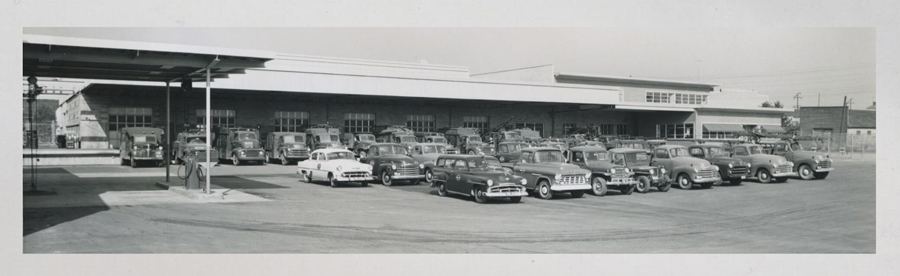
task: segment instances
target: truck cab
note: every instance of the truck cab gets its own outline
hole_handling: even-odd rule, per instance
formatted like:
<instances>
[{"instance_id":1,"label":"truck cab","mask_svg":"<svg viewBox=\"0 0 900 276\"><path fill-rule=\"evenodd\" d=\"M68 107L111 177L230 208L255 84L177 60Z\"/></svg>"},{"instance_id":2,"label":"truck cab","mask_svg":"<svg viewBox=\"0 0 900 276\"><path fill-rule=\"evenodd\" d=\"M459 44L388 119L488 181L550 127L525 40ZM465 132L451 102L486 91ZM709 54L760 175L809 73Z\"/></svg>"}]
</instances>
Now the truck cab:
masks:
<instances>
[{"instance_id":1,"label":"truck cab","mask_svg":"<svg viewBox=\"0 0 900 276\"><path fill-rule=\"evenodd\" d=\"M691 189L694 184L700 184L703 188L707 189L712 187L714 183L721 181L719 174L719 168L706 160L690 156L687 147L676 145L665 145L655 148L652 152L650 166L661 166L665 168L669 179L674 179L678 187L685 190Z\"/></svg>"},{"instance_id":2,"label":"truck cab","mask_svg":"<svg viewBox=\"0 0 900 276\"><path fill-rule=\"evenodd\" d=\"M255 162L261 165L265 160L265 152L259 140L259 131L254 128L247 128L236 127L232 128L221 128L215 138L214 143L219 154L219 159L231 160L234 165L240 165L249 162Z\"/></svg>"},{"instance_id":3,"label":"truck cab","mask_svg":"<svg viewBox=\"0 0 900 276\"><path fill-rule=\"evenodd\" d=\"M495 150L488 144L484 143L479 133L478 129L472 128L452 128L445 133L448 143L458 149L461 154L478 155L478 154L491 155Z\"/></svg>"},{"instance_id":4,"label":"truck cab","mask_svg":"<svg viewBox=\"0 0 900 276\"><path fill-rule=\"evenodd\" d=\"M206 162L206 132L202 129L191 129L178 134L176 139L173 143L172 160L177 163L181 163L185 162L187 158L193 157L200 162ZM218 153L214 147L210 153L210 156L214 164L218 163ZM215 133L210 133L213 140L215 136Z\"/></svg>"},{"instance_id":5,"label":"truck cab","mask_svg":"<svg viewBox=\"0 0 900 276\"><path fill-rule=\"evenodd\" d=\"M155 166L164 166L164 152L162 138L163 130L159 128L145 127L127 127L119 130L119 138L120 144L119 149L122 165L130 164L133 167L137 167L141 163L151 164Z\"/></svg>"},{"instance_id":6,"label":"truck cab","mask_svg":"<svg viewBox=\"0 0 900 276\"><path fill-rule=\"evenodd\" d=\"M305 130L307 144L310 149L339 148L346 148L340 141L340 130L326 125L317 125L316 127L310 128Z\"/></svg>"},{"instance_id":7,"label":"truck cab","mask_svg":"<svg viewBox=\"0 0 900 276\"><path fill-rule=\"evenodd\" d=\"M409 129L405 126L399 125L395 125L393 126L389 126L379 132L376 136L376 141L383 143L394 143L402 145L408 149L414 144L419 143L413 131Z\"/></svg>"},{"instance_id":8,"label":"truck cab","mask_svg":"<svg viewBox=\"0 0 900 276\"><path fill-rule=\"evenodd\" d=\"M794 164L794 169L802 179L806 180L817 179L823 179L827 177L830 172L834 170L833 163L829 155L811 151L804 150L802 145L798 143L790 143L787 141L778 141L771 144L767 151L769 154L783 157Z\"/></svg>"},{"instance_id":9,"label":"truck cab","mask_svg":"<svg viewBox=\"0 0 900 276\"><path fill-rule=\"evenodd\" d=\"M296 132L270 132L267 136L265 147L267 164L275 160L279 160L282 165L288 165L293 162L296 162L310 158L310 151L306 142L306 136L304 133Z\"/></svg>"}]
</instances>

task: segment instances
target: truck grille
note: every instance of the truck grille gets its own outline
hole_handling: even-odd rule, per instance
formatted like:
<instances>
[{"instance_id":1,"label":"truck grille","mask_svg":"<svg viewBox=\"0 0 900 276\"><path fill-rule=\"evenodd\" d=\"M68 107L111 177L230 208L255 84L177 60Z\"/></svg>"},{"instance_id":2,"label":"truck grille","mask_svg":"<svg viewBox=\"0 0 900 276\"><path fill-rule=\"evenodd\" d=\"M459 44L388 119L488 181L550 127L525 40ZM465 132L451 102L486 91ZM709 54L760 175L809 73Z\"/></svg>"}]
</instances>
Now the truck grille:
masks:
<instances>
[{"instance_id":1,"label":"truck grille","mask_svg":"<svg viewBox=\"0 0 900 276\"><path fill-rule=\"evenodd\" d=\"M511 183L502 183L499 185L508 185L510 186L506 186L494 187L490 188L490 192L517 192L521 191L521 187L515 186L515 184Z\"/></svg>"},{"instance_id":2,"label":"truck grille","mask_svg":"<svg viewBox=\"0 0 900 276\"><path fill-rule=\"evenodd\" d=\"M824 160L820 161L817 161L817 167L820 168L831 168L832 164L832 162L828 160Z\"/></svg>"},{"instance_id":3,"label":"truck grille","mask_svg":"<svg viewBox=\"0 0 900 276\"><path fill-rule=\"evenodd\" d=\"M561 178L562 179L555 184L559 185L574 185L587 184L586 178L582 175L565 175Z\"/></svg>"},{"instance_id":4,"label":"truck grille","mask_svg":"<svg viewBox=\"0 0 900 276\"><path fill-rule=\"evenodd\" d=\"M244 153L245 153L245 157L258 157L262 156L261 151L259 150L245 150Z\"/></svg>"},{"instance_id":5,"label":"truck grille","mask_svg":"<svg viewBox=\"0 0 900 276\"><path fill-rule=\"evenodd\" d=\"M776 172L774 173L788 173L792 172L792 165L788 164L784 164L776 167Z\"/></svg>"},{"instance_id":6,"label":"truck grille","mask_svg":"<svg viewBox=\"0 0 900 276\"><path fill-rule=\"evenodd\" d=\"M346 172L342 173L342 176L345 177L357 178L368 177L369 175L369 173L368 172L360 171L358 172Z\"/></svg>"},{"instance_id":7,"label":"truck grille","mask_svg":"<svg viewBox=\"0 0 900 276\"><path fill-rule=\"evenodd\" d=\"M736 175L743 175L748 173L749 169L748 167L744 166L739 166L732 168L731 173L731 174Z\"/></svg>"},{"instance_id":8,"label":"truck grille","mask_svg":"<svg viewBox=\"0 0 900 276\"><path fill-rule=\"evenodd\" d=\"M623 168L616 169L616 171L617 172L612 175L612 179L622 179L629 178L629 175L625 171Z\"/></svg>"},{"instance_id":9,"label":"truck grille","mask_svg":"<svg viewBox=\"0 0 900 276\"><path fill-rule=\"evenodd\" d=\"M414 166L412 167L398 167L396 171L395 170L395 175L402 176L411 176L418 175L418 168Z\"/></svg>"},{"instance_id":10,"label":"truck grille","mask_svg":"<svg viewBox=\"0 0 900 276\"><path fill-rule=\"evenodd\" d=\"M715 170L711 169L703 169L705 170L701 170L696 174L698 175L702 178L713 178L718 177L718 173Z\"/></svg>"},{"instance_id":11,"label":"truck grille","mask_svg":"<svg viewBox=\"0 0 900 276\"><path fill-rule=\"evenodd\" d=\"M288 149L288 155L296 156L299 155L308 155L308 150L304 149Z\"/></svg>"}]
</instances>

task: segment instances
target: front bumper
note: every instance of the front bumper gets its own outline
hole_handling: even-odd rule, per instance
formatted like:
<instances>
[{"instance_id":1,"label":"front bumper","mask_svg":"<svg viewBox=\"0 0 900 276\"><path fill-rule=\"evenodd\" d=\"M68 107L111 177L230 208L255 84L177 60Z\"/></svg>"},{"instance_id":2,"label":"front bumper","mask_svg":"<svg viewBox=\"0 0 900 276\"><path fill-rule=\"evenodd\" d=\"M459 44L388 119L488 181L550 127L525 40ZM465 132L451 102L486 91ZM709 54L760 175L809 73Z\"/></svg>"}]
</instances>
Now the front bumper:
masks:
<instances>
[{"instance_id":1,"label":"front bumper","mask_svg":"<svg viewBox=\"0 0 900 276\"><path fill-rule=\"evenodd\" d=\"M488 188L485 194L488 198L504 197L528 196L528 194L525 188L520 186L496 186Z\"/></svg>"},{"instance_id":2,"label":"front bumper","mask_svg":"<svg viewBox=\"0 0 900 276\"><path fill-rule=\"evenodd\" d=\"M243 161L264 161L265 159L265 157L264 156L256 157L246 157L236 156L238 160Z\"/></svg>"},{"instance_id":3,"label":"front bumper","mask_svg":"<svg viewBox=\"0 0 900 276\"><path fill-rule=\"evenodd\" d=\"M799 175L796 173L798 172L786 172L782 173L774 173L773 172L772 177L791 177Z\"/></svg>"},{"instance_id":4,"label":"front bumper","mask_svg":"<svg viewBox=\"0 0 900 276\"><path fill-rule=\"evenodd\" d=\"M671 182L668 176L666 175L662 175L664 176L652 176L650 177L651 185L655 185L657 186L660 184L665 184Z\"/></svg>"},{"instance_id":5,"label":"front bumper","mask_svg":"<svg viewBox=\"0 0 900 276\"><path fill-rule=\"evenodd\" d=\"M818 168L813 171L815 172L829 172L834 170L833 166L832 168Z\"/></svg>"},{"instance_id":6,"label":"front bumper","mask_svg":"<svg viewBox=\"0 0 900 276\"><path fill-rule=\"evenodd\" d=\"M590 184L575 184L573 185L553 185L550 187L551 191L566 191L585 190L591 190L592 188Z\"/></svg>"},{"instance_id":7,"label":"front bumper","mask_svg":"<svg viewBox=\"0 0 900 276\"><path fill-rule=\"evenodd\" d=\"M694 178L693 181L695 183L707 183L716 182L720 180L720 178L716 177L712 177L710 178Z\"/></svg>"},{"instance_id":8,"label":"front bumper","mask_svg":"<svg viewBox=\"0 0 900 276\"><path fill-rule=\"evenodd\" d=\"M633 178L629 177L625 178L613 178L609 181L607 182L607 186L619 186L626 185L624 186L631 185L635 185L637 184L637 180Z\"/></svg>"},{"instance_id":9,"label":"front bumper","mask_svg":"<svg viewBox=\"0 0 900 276\"><path fill-rule=\"evenodd\" d=\"M339 182L350 182L369 181L373 181L374 177L370 173L364 172L365 173L353 172L343 172L336 176L335 180Z\"/></svg>"},{"instance_id":10,"label":"front bumper","mask_svg":"<svg viewBox=\"0 0 900 276\"><path fill-rule=\"evenodd\" d=\"M287 155L283 155L288 159L307 159L310 157L307 153L306 155L301 154L297 154L293 155L289 154Z\"/></svg>"},{"instance_id":11,"label":"front bumper","mask_svg":"<svg viewBox=\"0 0 900 276\"><path fill-rule=\"evenodd\" d=\"M397 180L401 180L420 179L425 179L425 175L423 174L421 175L393 175L392 174L391 179Z\"/></svg>"},{"instance_id":12,"label":"front bumper","mask_svg":"<svg viewBox=\"0 0 900 276\"><path fill-rule=\"evenodd\" d=\"M132 160L149 161L149 160L156 161L161 161L165 159L162 157L145 157L135 156L137 157L132 157Z\"/></svg>"}]
</instances>

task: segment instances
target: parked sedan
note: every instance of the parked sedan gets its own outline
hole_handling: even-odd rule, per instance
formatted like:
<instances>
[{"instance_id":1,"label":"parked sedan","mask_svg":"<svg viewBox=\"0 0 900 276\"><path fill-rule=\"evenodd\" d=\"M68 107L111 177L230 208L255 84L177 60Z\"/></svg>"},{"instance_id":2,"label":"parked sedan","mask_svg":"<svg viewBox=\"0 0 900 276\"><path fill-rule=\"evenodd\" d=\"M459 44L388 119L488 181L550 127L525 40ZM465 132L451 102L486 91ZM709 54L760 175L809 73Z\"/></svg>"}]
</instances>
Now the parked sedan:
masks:
<instances>
[{"instance_id":1,"label":"parked sedan","mask_svg":"<svg viewBox=\"0 0 900 276\"><path fill-rule=\"evenodd\" d=\"M472 196L479 203L485 203L490 198L509 198L511 202L516 203L520 202L522 197L527 195L525 186L528 182L525 178L511 174L501 166L499 160L490 156L456 155L441 155L434 166L435 174L432 186L438 188L438 195L445 196L449 193Z\"/></svg>"},{"instance_id":2,"label":"parked sedan","mask_svg":"<svg viewBox=\"0 0 900 276\"><path fill-rule=\"evenodd\" d=\"M360 182L364 187L368 185L367 182L374 180L372 173L372 166L357 161L353 152L343 149L321 149L313 151L309 159L297 163L297 171L303 181L309 183L313 181L321 180L328 181L332 187L337 187L340 182Z\"/></svg>"}]
</instances>

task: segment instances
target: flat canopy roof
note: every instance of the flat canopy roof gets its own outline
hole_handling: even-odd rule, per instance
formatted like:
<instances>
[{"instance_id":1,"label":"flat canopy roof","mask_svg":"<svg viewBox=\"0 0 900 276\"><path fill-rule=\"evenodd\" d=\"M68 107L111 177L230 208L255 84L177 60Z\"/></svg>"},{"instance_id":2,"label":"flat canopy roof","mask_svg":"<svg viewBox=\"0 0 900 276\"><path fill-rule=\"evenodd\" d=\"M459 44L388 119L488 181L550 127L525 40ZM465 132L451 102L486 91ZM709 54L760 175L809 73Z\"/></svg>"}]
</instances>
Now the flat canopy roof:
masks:
<instances>
[{"instance_id":1,"label":"flat canopy roof","mask_svg":"<svg viewBox=\"0 0 900 276\"><path fill-rule=\"evenodd\" d=\"M619 76L599 75L576 73L560 72L554 76L559 79L581 80L605 82L627 83L636 84L649 84L666 85L684 87L693 87L711 89L719 86L719 84L692 82L688 82L669 80L655 79L639 78L625 77Z\"/></svg>"},{"instance_id":2,"label":"flat canopy roof","mask_svg":"<svg viewBox=\"0 0 900 276\"><path fill-rule=\"evenodd\" d=\"M269 52L196 46L126 41L92 39L34 35L23 35L23 76L113 80L165 82L186 79L197 81L206 81L205 69L210 67L210 79L227 78L229 74L242 74L246 68L264 68L266 62L275 58L275 52Z\"/></svg>"},{"instance_id":3,"label":"flat canopy roof","mask_svg":"<svg viewBox=\"0 0 900 276\"><path fill-rule=\"evenodd\" d=\"M703 124L704 129L709 132L715 132L736 133L742 133L746 132L741 124Z\"/></svg>"}]
</instances>

